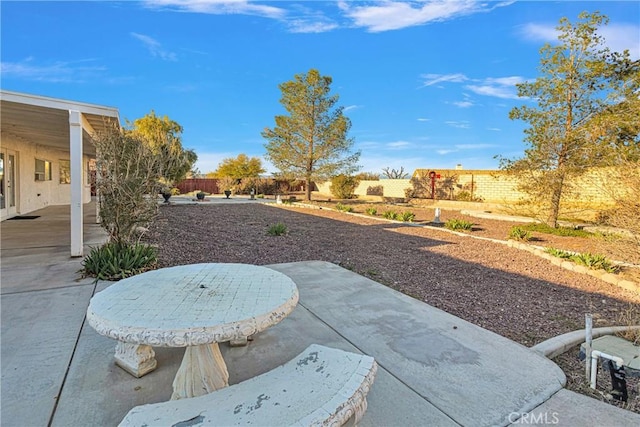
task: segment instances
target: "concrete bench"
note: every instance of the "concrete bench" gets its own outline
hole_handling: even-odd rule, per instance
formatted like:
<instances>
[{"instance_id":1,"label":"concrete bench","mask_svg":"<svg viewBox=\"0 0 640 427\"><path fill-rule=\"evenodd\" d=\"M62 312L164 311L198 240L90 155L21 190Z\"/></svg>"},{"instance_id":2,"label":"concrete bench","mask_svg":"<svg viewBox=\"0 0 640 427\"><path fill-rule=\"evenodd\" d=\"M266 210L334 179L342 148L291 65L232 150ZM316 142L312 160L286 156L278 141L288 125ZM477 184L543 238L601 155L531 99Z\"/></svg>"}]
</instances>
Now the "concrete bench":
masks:
<instances>
[{"instance_id":1,"label":"concrete bench","mask_svg":"<svg viewBox=\"0 0 640 427\"><path fill-rule=\"evenodd\" d=\"M356 425L366 410L367 406L366 397L375 377L377 365L372 357L313 344L292 360L264 374L206 395L135 407L124 418L119 426L164 426L247 425L292 426L332 425Z\"/></svg>"}]
</instances>

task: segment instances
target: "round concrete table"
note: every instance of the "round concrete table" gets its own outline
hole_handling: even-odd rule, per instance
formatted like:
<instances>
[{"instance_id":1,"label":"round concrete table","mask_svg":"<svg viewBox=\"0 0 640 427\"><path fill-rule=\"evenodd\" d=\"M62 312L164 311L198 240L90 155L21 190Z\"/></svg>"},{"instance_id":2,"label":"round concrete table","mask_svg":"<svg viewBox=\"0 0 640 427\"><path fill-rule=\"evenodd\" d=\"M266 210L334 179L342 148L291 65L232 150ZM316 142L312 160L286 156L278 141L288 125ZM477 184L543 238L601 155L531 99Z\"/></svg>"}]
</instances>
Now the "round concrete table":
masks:
<instances>
[{"instance_id":1,"label":"round concrete table","mask_svg":"<svg viewBox=\"0 0 640 427\"><path fill-rule=\"evenodd\" d=\"M228 372L217 343L245 338L280 322L294 309L298 301L298 291L294 282L283 274L269 268L243 264L208 263L179 266L154 270L119 281L98 293L91 299L87 312L88 323L100 334L118 340L115 359L118 365L139 378L156 367L155 354L152 347L186 347L184 357L173 384L172 400L203 395L228 385Z\"/></svg>"}]
</instances>

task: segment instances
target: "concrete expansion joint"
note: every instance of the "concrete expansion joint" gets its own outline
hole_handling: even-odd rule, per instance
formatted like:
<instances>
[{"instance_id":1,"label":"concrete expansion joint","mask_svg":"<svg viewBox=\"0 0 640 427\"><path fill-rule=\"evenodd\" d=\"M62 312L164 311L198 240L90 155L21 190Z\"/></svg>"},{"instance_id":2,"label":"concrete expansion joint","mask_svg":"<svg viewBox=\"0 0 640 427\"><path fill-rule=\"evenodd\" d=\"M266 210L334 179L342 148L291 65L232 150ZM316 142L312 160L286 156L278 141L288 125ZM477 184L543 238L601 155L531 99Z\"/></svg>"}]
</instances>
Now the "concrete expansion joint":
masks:
<instances>
[{"instance_id":1,"label":"concrete expansion joint","mask_svg":"<svg viewBox=\"0 0 640 427\"><path fill-rule=\"evenodd\" d=\"M554 256L545 252L545 248L540 246L523 243L511 239L507 240L503 240L477 236L440 227L409 222L399 221L351 212L343 212L332 208L320 207L313 205L296 202L295 207L318 209L323 209L376 220L380 221L420 227L451 233L458 236L493 242L529 252L538 257L548 260L553 264L570 271L589 275L605 282L632 292L640 292L640 284L636 282L623 278L616 274L607 272L601 269L595 270ZM632 266L630 264L617 261L612 262L618 265Z\"/></svg>"}]
</instances>

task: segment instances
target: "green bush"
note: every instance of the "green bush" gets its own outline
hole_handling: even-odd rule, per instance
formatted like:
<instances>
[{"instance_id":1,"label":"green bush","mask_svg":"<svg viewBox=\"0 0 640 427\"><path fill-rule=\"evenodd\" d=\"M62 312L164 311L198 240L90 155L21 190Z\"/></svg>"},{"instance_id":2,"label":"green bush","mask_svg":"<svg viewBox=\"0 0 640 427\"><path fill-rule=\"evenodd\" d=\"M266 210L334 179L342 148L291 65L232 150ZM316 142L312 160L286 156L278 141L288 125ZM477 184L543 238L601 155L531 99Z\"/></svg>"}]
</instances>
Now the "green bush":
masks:
<instances>
[{"instance_id":1,"label":"green bush","mask_svg":"<svg viewBox=\"0 0 640 427\"><path fill-rule=\"evenodd\" d=\"M375 216L377 215L377 211L376 208L371 207L366 209L366 212L368 215Z\"/></svg>"},{"instance_id":2,"label":"green bush","mask_svg":"<svg viewBox=\"0 0 640 427\"><path fill-rule=\"evenodd\" d=\"M473 223L470 222L465 220L453 219L451 219L445 222L445 226L447 229L454 230L459 230L468 231L472 230Z\"/></svg>"},{"instance_id":3,"label":"green bush","mask_svg":"<svg viewBox=\"0 0 640 427\"><path fill-rule=\"evenodd\" d=\"M388 210L384 212L383 213L383 217L386 219L395 220L397 215L396 211Z\"/></svg>"},{"instance_id":4,"label":"green bush","mask_svg":"<svg viewBox=\"0 0 640 427\"><path fill-rule=\"evenodd\" d=\"M287 227L284 223L279 222L273 225L272 225L268 228L267 233L272 236L280 236L286 233L287 231Z\"/></svg>"},{"instance_id":5,"label":"green bush","mask_svg":"<svg viewBox=\"0 0 640 427\"><path fill-rule=\"evenodd\" d=\"M353 212L353 207L346 205L345 205L341 203L337 203L335 207L338 211L345 212Z\"/></svg>"},{"instance_id":6,"label":"green bush","mask_svg":"<svg viewBox=\"0 0 640 427\"><path fill-rule=\"evenodd\" d=\"M551 248L546 248L545 252L559 258L566 259L589 268L592 269L601 269L613 274L615 272L619 269L614 264L603 255L587 253L573 253L568 251Z\"/></svg>"},{"instance_id":7,"label":"green bush","mask_svg":"<svg viewBox=\"0 0 640 427\"><path fill-rule=\"evenodd\" d=\"M330 190L333 196L339 199L351 199L356 197L354 193L359 181L357 178L342 174L334 177L331 180Z\"/></svg>"},{"instance_id":8,"label":"green bush","mask_svg":"<svg viewBox=\"0 0 640 427\"><path fill-rule=\"evenodd\" d=\"M532 237L530 232L518 226L516 226L511 228L509 233L508 238L511 239L519 241L529 241Z\"/></svg>"},{"instance_id":9,"label":"green bush","mask_svg":"<svg viewBox=\"0 0 640 427\"><path fill-rule=\"evenodd\" d=\"M585 266L591 269L601 269L611 273L617 272L617 267L610 262L604 255L597 254L593 254L586 252L588 253L574 254L570 259L574 262Z\"/></svg>"},{"instance_id":10,"label":"green bush","mask_svg":"<svg viewBox=\"0 0 640 427\"><path fill-rule=\"evenodd\" d=\"M546 247L545 252L555 257L566 259L570 259L574 254L571 252L554 248L547 248Z\"/></svg>"},{"instance_id":11,"label":"green bush","mask_svg":"<svg viewBox=\"0 0 640 427\"><path fill-rule=\"evenodd\" d=\"M157 252L155 248L151 246L143 244L129 244L110 242L102 246L91 249L90 254L85 257L82 263L82 271L85 276L94 277L98 280L109 280L113 281L118 280L144 272L155 268L157 264Z\"/></svg>"},{"instance_id":12,"label":"green bush","mask_svg":"<svg viewBox=\"0 0 640 427\"><path fill-rule=\"evenodd\" d=\"M483 198L474 196L468 191L464 190L455 194L454 198L458 201L479 202L483 202Z\"/></svg>"},{"instance_id":13,"label":"green bush","mask_svg":"<svg viewBox=\"0 0 640 427\"><path fill-rule=\"evenodd\" d=\"M569 237L592 237L594 234L584 230L567 227L557 227L555 228L543 223L529 223L520 227L525 230L560 236Z\"/></svg>"},{"instance_id":14,"label":"green bush","mask_svg":"<svg viewBox=\"0 0 640 427\"><path fill-rule=\"evenodd\" d=\"M405 222L413 222L413 221L415 218L415 214L411 212L408 211L401 214L400 215L400 219Z\"/></svg>"}]
</instances>

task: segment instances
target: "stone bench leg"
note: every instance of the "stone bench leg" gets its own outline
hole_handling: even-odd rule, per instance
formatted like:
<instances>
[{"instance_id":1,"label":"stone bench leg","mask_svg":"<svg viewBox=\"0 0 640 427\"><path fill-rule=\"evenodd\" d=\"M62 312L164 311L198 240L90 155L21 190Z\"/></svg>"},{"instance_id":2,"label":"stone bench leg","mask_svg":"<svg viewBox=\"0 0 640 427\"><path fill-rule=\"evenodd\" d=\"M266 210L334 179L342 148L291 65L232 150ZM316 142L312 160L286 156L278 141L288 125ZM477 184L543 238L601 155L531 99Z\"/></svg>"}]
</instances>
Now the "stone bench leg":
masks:
<instances>
[{"instance_id":1,"label":"stone bench leg","mask_svg":"<svg viewBox=\"0 0 640 427\"><path fill-rule=\"evenodd\" d=\"M152 371L156 368L157 364L155 357L155 353L152 347L147 345L141 345L125 343L119 341L117 344L115 354L115 360L116 364L129 373L137 378L139 378Z\"/></svg>"},{"instance_id":2,"label":"stone bench leg","mask_svg":"<svg viewBox=\"0 0 640 427\"><path fill-rule=\"evenodd\" d=\"M173 383L173 392L171 400L200 396L228 386L228 380L229 376L226 365L221 354L217 343L203 345L190 347L186 348L184 356Z\"/></svg>"}]
</instances>

